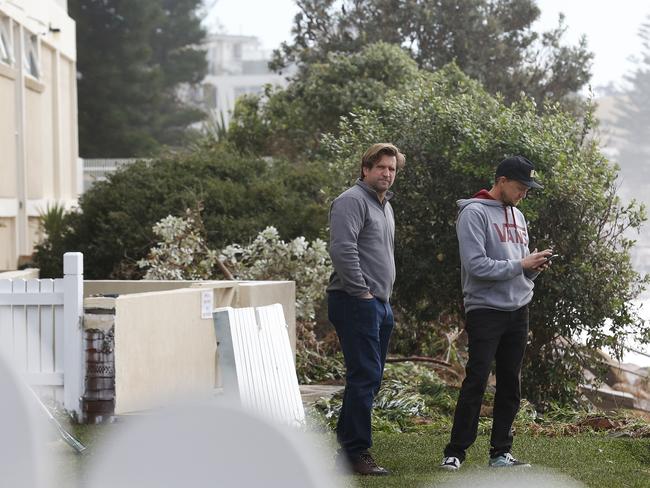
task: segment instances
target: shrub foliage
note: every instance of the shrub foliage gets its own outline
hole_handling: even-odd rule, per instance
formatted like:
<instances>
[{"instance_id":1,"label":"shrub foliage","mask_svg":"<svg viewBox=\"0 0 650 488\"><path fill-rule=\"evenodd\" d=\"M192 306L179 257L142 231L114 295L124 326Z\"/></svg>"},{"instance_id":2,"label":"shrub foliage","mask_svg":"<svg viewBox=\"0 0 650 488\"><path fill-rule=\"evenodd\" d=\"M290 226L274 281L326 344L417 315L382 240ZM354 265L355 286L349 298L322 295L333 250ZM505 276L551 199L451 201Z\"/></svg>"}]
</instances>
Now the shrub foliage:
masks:
<instances>
[{"instance_id":1,"label":"shrub foliage","mask_svg":"<svg viewBox=\"0 0 650 488\"><path fill-rule=\"evenodd\" d=\"M360 150L378 140L394 142L407 156L407 167L397 178L393 202L396 215L396 255L398 271L394 302L401 311L402 320L393 345L395 351L408 354L425 350L438 331L430 325L445 326L454 315L461 323L462 309L458 247L454 226L457 212L456 200L470 196L482 188L490 188L496 164L507 155L522 154L535 162L546 188L532 195L520 205L529 222L531 248L551 247L561 256L549 271L538 278L531 310L531 331L524 375L524 394L538 405L552 399L564 402L574 400L584 367L598 359L590 353L606 346L620 354L627 338L635 337L647 342L650 338L649 325L639 321L629 300L637 295L646 281L632 269L628 252L634 241L627 236L638 229L645 218L644 209L635 204L622 205L615 192L616 169L598 149L597 142L584 137L591 125L590 114L581 122L549 105L540 117L532 100L524 98L510 106L486 93L479 84L468 78L452 65L424 79L416 89L392 94L380 110L361 110L344 119L338 137L326 137L332 168L338 172L342 189L356 170Z\"/></svg>"}]
</instances>

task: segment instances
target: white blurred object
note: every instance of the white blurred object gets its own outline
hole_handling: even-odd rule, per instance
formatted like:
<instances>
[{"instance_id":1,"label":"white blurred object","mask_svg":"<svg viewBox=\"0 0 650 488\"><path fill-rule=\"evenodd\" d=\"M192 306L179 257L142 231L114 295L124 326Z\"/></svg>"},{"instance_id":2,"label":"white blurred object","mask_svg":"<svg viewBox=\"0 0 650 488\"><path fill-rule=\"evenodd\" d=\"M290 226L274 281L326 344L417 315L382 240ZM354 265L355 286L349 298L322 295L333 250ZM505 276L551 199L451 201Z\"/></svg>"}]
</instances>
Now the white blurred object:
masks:
<instances>
[{"instance_id":1,"label":"white blurred object","mask_svg":"<svg viewBox=\"0 0 650 488\"><path fill-rule=\"evenodd\" d=\"M455 473L447 479L436 482L435 488L465 488L474 486L484 488L585 488L583 484L566 475L557 473L550 469L533 466L533 468L515 467L472 469ZM434 487L429 485L425 488Z\"/></svg>"},{"instance_id":2,"label":"white blurred object","mask_svg":"<svg viewBox=\"0 0 650 488\"><path fill-rule=\"evenodd\" d=\"M288 427L281 428L242 410L237 406L229 406L222 402L216 404L179 408L141 417L129 418L97 453L88 486L92 488L159 488L214 487L317 488L335 488L337 483L323 466L324 461L331 459L332 454L327 447L317 455L313 446L322 441L310 440L305 433Z\"/></svg>"},{"instance_id":3,"label":"white blurred object","mask_svg":"<svg viewBox=\"0 0 650 488\"><path fill-rule=\"evenodd\" d=\"M15 488L27 488L42 487L43 454L41 450L46 437L39 435L41 431L41 425L35 418L34 402L27 395L27 390L5 358L0 355L0 421L0 431L2 435L2 443L0 443L0 486Z\"/></svg>"}]
</instances>

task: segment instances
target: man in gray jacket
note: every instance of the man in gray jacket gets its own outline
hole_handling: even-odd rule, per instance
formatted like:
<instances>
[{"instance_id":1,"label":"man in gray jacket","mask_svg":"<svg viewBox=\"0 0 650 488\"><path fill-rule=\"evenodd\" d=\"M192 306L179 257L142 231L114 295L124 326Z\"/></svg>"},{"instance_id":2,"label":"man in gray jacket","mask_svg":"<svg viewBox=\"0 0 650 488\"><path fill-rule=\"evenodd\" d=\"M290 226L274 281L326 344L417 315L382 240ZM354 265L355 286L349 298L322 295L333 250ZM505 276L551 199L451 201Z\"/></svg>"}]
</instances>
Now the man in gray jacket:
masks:
<instances>
[{"instance_id":1,"label":"man in gray jacket","mask_svg":"<svg viewBox=\"0 0 650 488\"><path fill-rule=\"evenodd\" d=\"M515 156L503 160L496 169L494 186L489 191L481 190L472 199L458 200L459 212L456 225L460 251L462 287L463 291L469 356L464 379L456 407L450 443L445 448L441 469L457 470L465 458L465 451L476 439L480 409L492 363L496 359L497 386L494 403L489 467L530 466L517 460L510 454L513 438L511 427L520 405L520 375L528 332L528 305L533 295L533 279L550 264L551 249L529 252L529 240L526 221L522 213L515 207L526 195L530 188L543 188L534 179L534 168L532 163L522 156Z\"/></svg>"},{"instance_id":2,"label":"man in gray jacket","mask_svg":"<svg viewBox=\"0 0 650 488\"><path fill-rule=\"evenodd\" d=\"M397 171L405 166L405 158L394 145L383 143L371 146L362 156L360 177L354 185L335 199L330 208L330 254L334 268L328 288L328 316L336 330L343 353L346 367L346 383L341 411L337 425L337 438L341 447L336 463L341 467L351 467L353 472L366 475L386 475L389 471L378 466L368 451L371 446L371 412L374 399L380 387L390 337L394 323L393 315L389 301L395 279L394 242L395 225L393 211L389 201L393 194L389 190L394 181Z\"/></svg>"}]
</instances>

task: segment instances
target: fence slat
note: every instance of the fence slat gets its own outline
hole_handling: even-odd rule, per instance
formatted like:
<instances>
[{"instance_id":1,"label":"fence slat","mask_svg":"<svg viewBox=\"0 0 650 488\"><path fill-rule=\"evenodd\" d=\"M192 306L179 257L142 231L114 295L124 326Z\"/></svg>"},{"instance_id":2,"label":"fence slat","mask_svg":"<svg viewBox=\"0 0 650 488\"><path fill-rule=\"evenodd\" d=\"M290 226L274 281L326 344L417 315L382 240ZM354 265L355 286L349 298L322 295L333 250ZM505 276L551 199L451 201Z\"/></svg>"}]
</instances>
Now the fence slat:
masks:
<instances>
[{"instance_id":1,"label":"fence slat","mask_svg":"<svg viewBox=\"0 0 650 488\"><path fill-rule=\"evenodd\" d=\"M64 372L64 357L63 353L64 343L64 313L62 305L53 306L54 310L54 372ZM63 292L64 288L64 284L63 279L54 279L54 288L55 292Z\"/></svg>"},{"instance_id":2,"label":"fence slat","mask_svg":"<svg viewBox=\"0 0 650 488\"><path fill-rule=\"evenodd\" d=\"M256 317L259 329L259 339L262 353L261 357L263 365L263 370L262 372L267 389L271 412L273 417L277 419L281 419L283 415L282 399L280 399L279 384L280 380L278 376L278 372L275 366L273 345L268 322L265 311L260 308L256 309Z\"/></svg>"},{"instance_id":3,"label":"fence slat","mask_svg":"<svg viewBox=\"0 0 650 488\"><path fill-rule=\"evenodd\" d=\"M0 293L0 305L15 305L30 306L58 304L64 304L64 297L63 293L53 293L27 292L18 294L10 293Z\"/></svg>"},{"instance_id":4,"label":"fence slat","mask_svg":"<svg viewBox=\"0 0 650 488\"><path fill-rule=\"evenodd\" d=\"M24 306L12 306L14 344L13 345L13 357L15 366L20 370L26 370L27 364L27 344L26 321L26 311ZM12 287L13 294L24 294L26 291L26 282L22 279L18 280L13 280Z\"/></svg>"},{"instance_id":5,"label":"fence slat","mask_svg":"<svg viewBox=\"0 0 650 488\"><path fill-rule=\"evenodd\" d=\"M40 334L39 307L35 305L26 306L26 330L27 352L27 372L34 373L40 372L41 368L40 353ZM40 280L32 279L27 281L26 286L27 293L40 293Z\"/></svg>"},{"instance_id":6,"label":"fence slat","mask_svg":"<svg viewBox=\"0 0 650 488\"><path fill-rule=\"evenodd\" d=\"M54 331L54 310L52 305L41 305L40 310L41 344L41 371L44 373L54 373L55 369L54 360L55 354ZM54 282L50 279L41 279L41 292L46 293L54 293Z\"/></svg>"},{"instance_id":7,"label":"fence slat","mask_svg":"<svg viewBox=\"0 0 650 488\"><path fill-rule=\"evenodd\" d=\"M286 324L281 304L264 307L235 309L227 308L216 310L214 314L215 328L221 351L220 358L225 361L219 365L223 366L224 392L228 394L238 392L242 406L256 411L276 421L297 425L304 424L305 417Z\"/></svg>"},{"instance_id":8,"label":"fence slat","mask_svg":"<svg viewBox=\"0 0 650 488\"><path fill-rule=\"evenodd\" d=\"M70 413L79 418L81 413L80 399L83 393L83 382L85 371L82 337L83 287L83 257L81 253L65 253L64 258L64 278L56 280L33 280L11 279L0 280L0 353L8 358L18 370L26 374L27 380L63 404Z\"/></svg>"},{"instance_id":9,"label":"fence slat","mask_svg":"<svg viewBox=\"0 0 650 488\"><path fill-rule=\"evenodd\" d=\"M11 305L0 305L0 351L6 359L13 358L13 317ZM12 280L0 280L0 293L11 293L12 289Z\"/></svg>"},{"instance_id":10,"label":"fence slat","mask_svg":"<svg viewBox=\"0 0 650 488\"><path fill-rule=\"evenodd\" d=\"M64 317L65 326L64 337L64 370L65 374L64 397L64 405L66 410L81 419L81 405L80 400L84 391L84 384L85 366L83 346L83 326L82 322L83 310L83 254L76 252L69 252L64 254L64 286L65 290Z\"/></svg>"}]
</instances>

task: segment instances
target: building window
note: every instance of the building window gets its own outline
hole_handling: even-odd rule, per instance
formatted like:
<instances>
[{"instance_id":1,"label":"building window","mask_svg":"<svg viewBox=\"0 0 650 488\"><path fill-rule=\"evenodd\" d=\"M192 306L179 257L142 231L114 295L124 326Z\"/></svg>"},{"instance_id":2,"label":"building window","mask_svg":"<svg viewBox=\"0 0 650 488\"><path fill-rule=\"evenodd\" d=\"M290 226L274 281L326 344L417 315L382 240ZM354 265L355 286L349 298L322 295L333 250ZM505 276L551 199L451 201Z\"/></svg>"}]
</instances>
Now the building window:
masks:
<instances>
[{"instance_id":1,"label":"building window","mask_svg":"<svg viewBox=\"0 0 650 488\"><path fill-rule=\"evenodd\" d=\"M36 79L40 78L38 43L38 37L26 30L24 32L24 69L25 73L30 75Z\"/></svg>"},{"instance_id":2,"label":"building window","mask_svg":"<svg viewBox=\"0 0 650 488\"><path fill-rule=\"evenodd\" d=\"M3 17L5 18L0 18L0 62L9 65L13 65L13 52L11 39L10 34L11 31L9 18Z\"/></svg>"}]
</instances>

